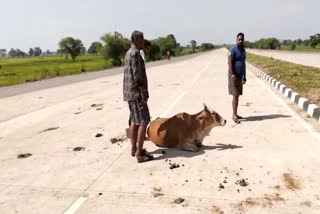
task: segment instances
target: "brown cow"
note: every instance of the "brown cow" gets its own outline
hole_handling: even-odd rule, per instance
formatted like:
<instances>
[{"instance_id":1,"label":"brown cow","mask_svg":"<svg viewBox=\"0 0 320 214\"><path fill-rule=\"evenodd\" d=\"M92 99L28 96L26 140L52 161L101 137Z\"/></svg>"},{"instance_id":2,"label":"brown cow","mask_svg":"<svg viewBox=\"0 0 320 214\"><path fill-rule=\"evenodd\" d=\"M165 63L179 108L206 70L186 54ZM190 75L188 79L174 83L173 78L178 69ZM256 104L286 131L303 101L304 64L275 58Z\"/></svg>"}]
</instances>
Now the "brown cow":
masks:
<instances>
[{"instance_id":1,"label":"brown cow","mask_svg":"<svg viewBox=\"0 0 320 214\"><path fill-rule=\"evenodd\" d=\"M210 111L204 103L204 109L196 114L190 115L187 113L180 113L170 118L158 118L152 121L148 128L147 133L151 141L160 147L177 148L181 149L195 152L199 150L202 144L204 137L208 136L212 128L216 126L224 126L227 121L214 111Z\"/></svg>"}]
</instances>

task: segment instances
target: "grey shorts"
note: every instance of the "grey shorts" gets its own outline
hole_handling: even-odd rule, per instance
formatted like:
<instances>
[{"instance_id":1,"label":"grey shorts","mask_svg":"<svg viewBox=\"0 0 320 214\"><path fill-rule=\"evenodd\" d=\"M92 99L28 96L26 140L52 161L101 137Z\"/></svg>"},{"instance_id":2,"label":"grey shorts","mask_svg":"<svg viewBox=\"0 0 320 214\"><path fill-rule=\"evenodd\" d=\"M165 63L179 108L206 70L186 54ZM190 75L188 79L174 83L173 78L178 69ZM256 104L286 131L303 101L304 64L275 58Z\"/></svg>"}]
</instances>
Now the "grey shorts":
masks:
<instances>
[{"instance_id":1,"label":"grey shorts","mask_svg":"<svg viewBox=\"0 0 320 214\"><path fill-rule=\"evenodd\" d=\"M147 103L143 103L139 98L139 100L131 101L128 102L129 105L130 115L129 123L133 123L137 125L147 126L149 124L150 120L150 116L149 109Z\"/></svg>"},{"instance_id":2,"label":"grey shorts","mask_svg":"<svg viewBox=\"0 0 320 214\"><path fill-rule=\"evenodd\" d=\"M243 94L243 84L242 79L237 77L235 80L232 80L230 75L228 78L228 84L229 94L235 96L239 96Z\"/></svg>"}]
</instances>

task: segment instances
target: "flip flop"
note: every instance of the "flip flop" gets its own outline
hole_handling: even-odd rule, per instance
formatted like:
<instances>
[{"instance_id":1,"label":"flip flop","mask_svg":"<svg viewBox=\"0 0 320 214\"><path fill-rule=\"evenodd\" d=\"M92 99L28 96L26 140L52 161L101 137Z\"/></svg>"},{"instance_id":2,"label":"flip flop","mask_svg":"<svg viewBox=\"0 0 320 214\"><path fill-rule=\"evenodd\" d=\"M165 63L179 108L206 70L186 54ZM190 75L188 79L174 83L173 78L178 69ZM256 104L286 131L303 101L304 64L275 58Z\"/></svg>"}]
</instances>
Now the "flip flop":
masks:
<instances>
[{"instance_id":1,"label":"flip flop","mask_svg":"<svg viewBox=\"0 0 320 214\"><path fill-rule=\"evenodd\" d=\"M141 155L143 156L137 156L137 162L140 163L141 163L153 160L154 159L152 155L146 154Z\"/></svg>"}]
</instances>

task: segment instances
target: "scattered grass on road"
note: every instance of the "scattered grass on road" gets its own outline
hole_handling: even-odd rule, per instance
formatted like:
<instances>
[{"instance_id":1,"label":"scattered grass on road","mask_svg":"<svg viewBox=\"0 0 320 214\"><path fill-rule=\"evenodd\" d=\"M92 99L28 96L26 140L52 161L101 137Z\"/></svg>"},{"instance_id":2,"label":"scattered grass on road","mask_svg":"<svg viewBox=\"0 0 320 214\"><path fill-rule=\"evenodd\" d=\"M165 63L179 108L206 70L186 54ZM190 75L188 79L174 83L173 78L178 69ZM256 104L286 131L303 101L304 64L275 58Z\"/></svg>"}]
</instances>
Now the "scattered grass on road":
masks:
<instances>
[{"instance_id":1,"label":"scattered grass on road","mask_svg":"<svg viewBox=\"0 0 320 214\"><path fill-rule=\"evenodd\" d=\"M247 58L248 62L254 65L270 75L283 83L287 86L291 88L295 91L306 97L319 106L320 106L320 69L318 68L301 65L296 64L287 62L280 60L274 59L271 57L267 57L255 55L256 54L247 53Z\"/></svg>"},{"instance_id":2,"label":"scattered grass on road","mask_svg":"<svg viewBox=\"0 0 320 214\"><path fill-rule=\"evenodd\" d=\"M0 86L7 86L19 84L27 82L31 82L54 77L82 73L80 72L96 71L106 69L112 67L111 63L108 60L107 62L100 56L93 56L87 55L85 56L81 56L74 62L70 59L66 59L62 57L58 56L45 56L35 57L13 58L0 58Z\"/></svg>"}]
</instances>

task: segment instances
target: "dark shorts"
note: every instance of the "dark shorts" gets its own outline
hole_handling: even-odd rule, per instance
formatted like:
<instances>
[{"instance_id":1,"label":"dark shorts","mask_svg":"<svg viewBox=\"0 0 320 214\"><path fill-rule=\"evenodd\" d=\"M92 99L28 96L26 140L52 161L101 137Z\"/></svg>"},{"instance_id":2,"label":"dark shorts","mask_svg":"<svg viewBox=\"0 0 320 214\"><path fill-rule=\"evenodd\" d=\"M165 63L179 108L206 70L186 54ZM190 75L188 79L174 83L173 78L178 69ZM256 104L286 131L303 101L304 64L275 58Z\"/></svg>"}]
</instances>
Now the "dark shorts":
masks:
<instances>
[{"instance_id":1,"label":"dark shorts","mask_svg":"<svg viewBox=\"0 0 320 214\"><path fill-rule=\"evenodd\" d=\"M237 77L235 80L232 80L230 75L228 78L228 84L229 94L235 96L239 96L243 94L243 84L242 79Z\"/></svg>"},{"instance_id":2,"label":"dark shorts","mask_svg":"<svg viewBox=\"0 0 320 214\"><path fill-rule=\"evenodd\" d=\"M149 124L150 120L150 116L149 109L147 103L143 103L141 100L138 100L134 101L129 101L128 104L129 104L130 116L129 123L133 123L137 125L147 126Z\"/></svg>"}]
</instances>

